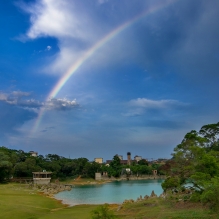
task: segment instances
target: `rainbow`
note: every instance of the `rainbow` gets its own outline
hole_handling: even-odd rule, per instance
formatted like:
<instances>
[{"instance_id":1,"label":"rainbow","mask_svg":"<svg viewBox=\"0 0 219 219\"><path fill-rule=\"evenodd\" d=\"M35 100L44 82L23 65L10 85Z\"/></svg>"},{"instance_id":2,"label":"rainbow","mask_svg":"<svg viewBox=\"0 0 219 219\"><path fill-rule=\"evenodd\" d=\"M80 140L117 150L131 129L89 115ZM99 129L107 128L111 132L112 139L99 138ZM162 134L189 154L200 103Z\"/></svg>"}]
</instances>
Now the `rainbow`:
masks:
<instances>
[{"instance_id":1,"label":"rainbow","mask_svg":"<svg viewBox=\"0 0 219 219\"><path fill-rule=\"evenodd\" d=\"M128 21L119 26L115 29L105 36L93 46L74 63L60 79L58 82L49 94L46 99L47 102L50 98L52 98L56 97L59 92L69 79L79 68L85 61L89 58L100 48L124 30L129 27L142 18L150 15L166 7L175 2L177 1L175 0L168 0L170 1L160 3L160 4L153 7L149 9L144 11L140 14ZM31 133L34 133L37 129L42 119L45 109L46 108L42 107L39 113Z\"/></svg>"}]
</instances>

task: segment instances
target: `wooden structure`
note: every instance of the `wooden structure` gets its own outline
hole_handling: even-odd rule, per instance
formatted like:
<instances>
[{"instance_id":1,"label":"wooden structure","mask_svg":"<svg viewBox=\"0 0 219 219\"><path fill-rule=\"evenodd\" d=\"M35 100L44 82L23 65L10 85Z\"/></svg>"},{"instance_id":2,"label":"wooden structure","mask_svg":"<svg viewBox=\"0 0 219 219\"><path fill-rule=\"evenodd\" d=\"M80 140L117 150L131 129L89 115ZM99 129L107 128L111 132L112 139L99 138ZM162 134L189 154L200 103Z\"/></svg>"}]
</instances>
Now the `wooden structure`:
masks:
<instances>
[{"instance_id":1,"label":"wooden structure","mask_svg":"<svg viewBox=\"0 0 219 219\"><path fill-rule=\"evenodd\" d=\"M45 171L41 172L32 172L33 174L33 183L36 184L49 184L51 179L51 176L52 172L48 172Z\"/></svg>"},{"instance_id":2,"label":"wooden structure","mask_svg":"<svg viewBox=\"0 0 219 219\"><path fill-rule=\"evenodd\" d=\"M31 183L33 180L33 178L29 177L14 177L10 179L10 182L14 182L25 183Z\"/></svg>"}]
</instances>

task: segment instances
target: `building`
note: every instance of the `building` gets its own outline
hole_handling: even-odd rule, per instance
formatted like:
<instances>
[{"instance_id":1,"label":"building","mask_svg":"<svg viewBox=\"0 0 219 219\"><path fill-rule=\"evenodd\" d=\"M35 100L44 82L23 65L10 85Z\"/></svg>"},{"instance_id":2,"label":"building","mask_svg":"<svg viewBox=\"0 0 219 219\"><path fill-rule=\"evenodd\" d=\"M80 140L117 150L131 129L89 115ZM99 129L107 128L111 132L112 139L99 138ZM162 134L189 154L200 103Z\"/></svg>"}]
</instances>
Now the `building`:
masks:
<instances>
[{"instance_id":1,"label":"building","mask_svg":"<svg viewBox=\"0 0 219 219\"><path fill-rule=\"evenodd\" d=\"M127 152L127 164L130 165L131 165L131 153L129 152Z\"/></svg>"},{"instance_id":2,"label":"building","mask_svg":"<svg viewBox=\"0 0 219 219\"><path fill-rule=\"evenodd\" d=\"M122 155L118 155L118 157L121 159L119 160L123 160L123 156Z\"/></svg>"},{"instance_id":3,"label":"building","mask_svg":"<svg viewBox=\"0 0 219 219\"><path fill-rule=\"evenodd\" d=\"M42 171L44 172L32 172L33 174L33 180L34 184L48 184L50 183L51 177L52 172L48 172L44 170Z\"/></svg>"},{"instance_id":4,"label":"building","mask_svg":"<svg viewBox=\"0 0 219 219\"><path fill-rule=\"evenodd\" d=\"M138 163L141 159L142 161L142 156L135 155L137 156L134 157L134 161L135 159Z\"/></svg>"},{"instance_id":5,"label":"building","mask_svg":"<svg viewBox=\"0 0 219 219\"><path fill-rule=\"evenodd\" d=\"M102 164L103 162L103 158L96 158L93 160L97 163L98 163Z\"/></svg>"},{"instance_id":6,"label":"building","mask_svg":"<svg viewBox=\"0 0 219 219\"><path fill-rule=\"evenodd\" d=\"M127 154L127 160L123 160L122 158L124 157L120 155L116 155L120 158L120 163L123 165L131 165L133 163L137 163L137 161L135 160L131 160L131 154L129 151ZM106 160L106 165L109 166L112 161L113 160Z\"/></svg>"},{"instance_id":7,"label":"building","mask_svg":"<svg viewBox=\"0 0 219 219\"><path fill-rule=\"evenodd\" d=\"M38 156L38 152L30 151L28 152L32 155L30 156L37 157Z\"/></svg>"},{"instance_id":8,"label":"building","mask_svg":"<svg viewBox=\"0 0 219 219\"><path fill-rule=\"evenodd\" d=\"M102 176L101 173L95 173L95 180L102 180Z\"/></svg>"}]
</instances>

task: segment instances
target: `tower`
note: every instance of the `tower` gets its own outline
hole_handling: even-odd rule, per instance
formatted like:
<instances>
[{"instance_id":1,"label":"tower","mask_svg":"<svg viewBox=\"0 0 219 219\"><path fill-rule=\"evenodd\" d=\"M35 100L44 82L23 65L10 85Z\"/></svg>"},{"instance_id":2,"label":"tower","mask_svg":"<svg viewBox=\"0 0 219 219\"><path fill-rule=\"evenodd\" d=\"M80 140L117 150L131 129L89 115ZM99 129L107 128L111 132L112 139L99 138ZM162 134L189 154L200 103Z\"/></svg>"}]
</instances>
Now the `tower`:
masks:
<instances>
[{"instance_id":1,"label":"tower","mask_svg":"<svg viewBox=\"0 0 219 219\"><path fill-rule=\"evenodd\" d=\"M127 152L127 164L130 165L131 165L131 153L129 152Z\"/></svg>"}]
</instances>

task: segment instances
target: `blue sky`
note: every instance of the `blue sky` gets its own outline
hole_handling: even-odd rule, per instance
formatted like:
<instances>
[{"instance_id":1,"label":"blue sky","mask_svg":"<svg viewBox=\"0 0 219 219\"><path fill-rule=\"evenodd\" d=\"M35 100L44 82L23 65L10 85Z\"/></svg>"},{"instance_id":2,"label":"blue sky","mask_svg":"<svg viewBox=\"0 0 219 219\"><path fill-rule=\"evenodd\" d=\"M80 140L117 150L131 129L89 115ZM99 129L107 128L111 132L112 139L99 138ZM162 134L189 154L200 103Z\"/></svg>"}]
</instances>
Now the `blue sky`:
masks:
<instances>
[{"instance_id":1,"label":"blue sky","mask_svg":"<svg viewBox=\"0 0 219 219\"><path fill-rule=\"evenodd\" d=\"M86 157L92 161L96 156L111 159L116 153L125 156L129 150L133 155L140 155L146 158L170 158L174 147L181 141L186 133L193 129L198 130L206 124L219 122L219 102L218 98L219 88L219 41L218 14L219 4L217 0L115 0L31 0L5 1L0 3L0 24L1 28L0 47L0 144L10 148L36 151L40 154L54 153L71 158ZM74 64L91 48L102 39L126 23L130 24L107 41L92 53L72 75L56 95L51 97L49 95L59 81Z\"/></svg>"}]
</instances>

